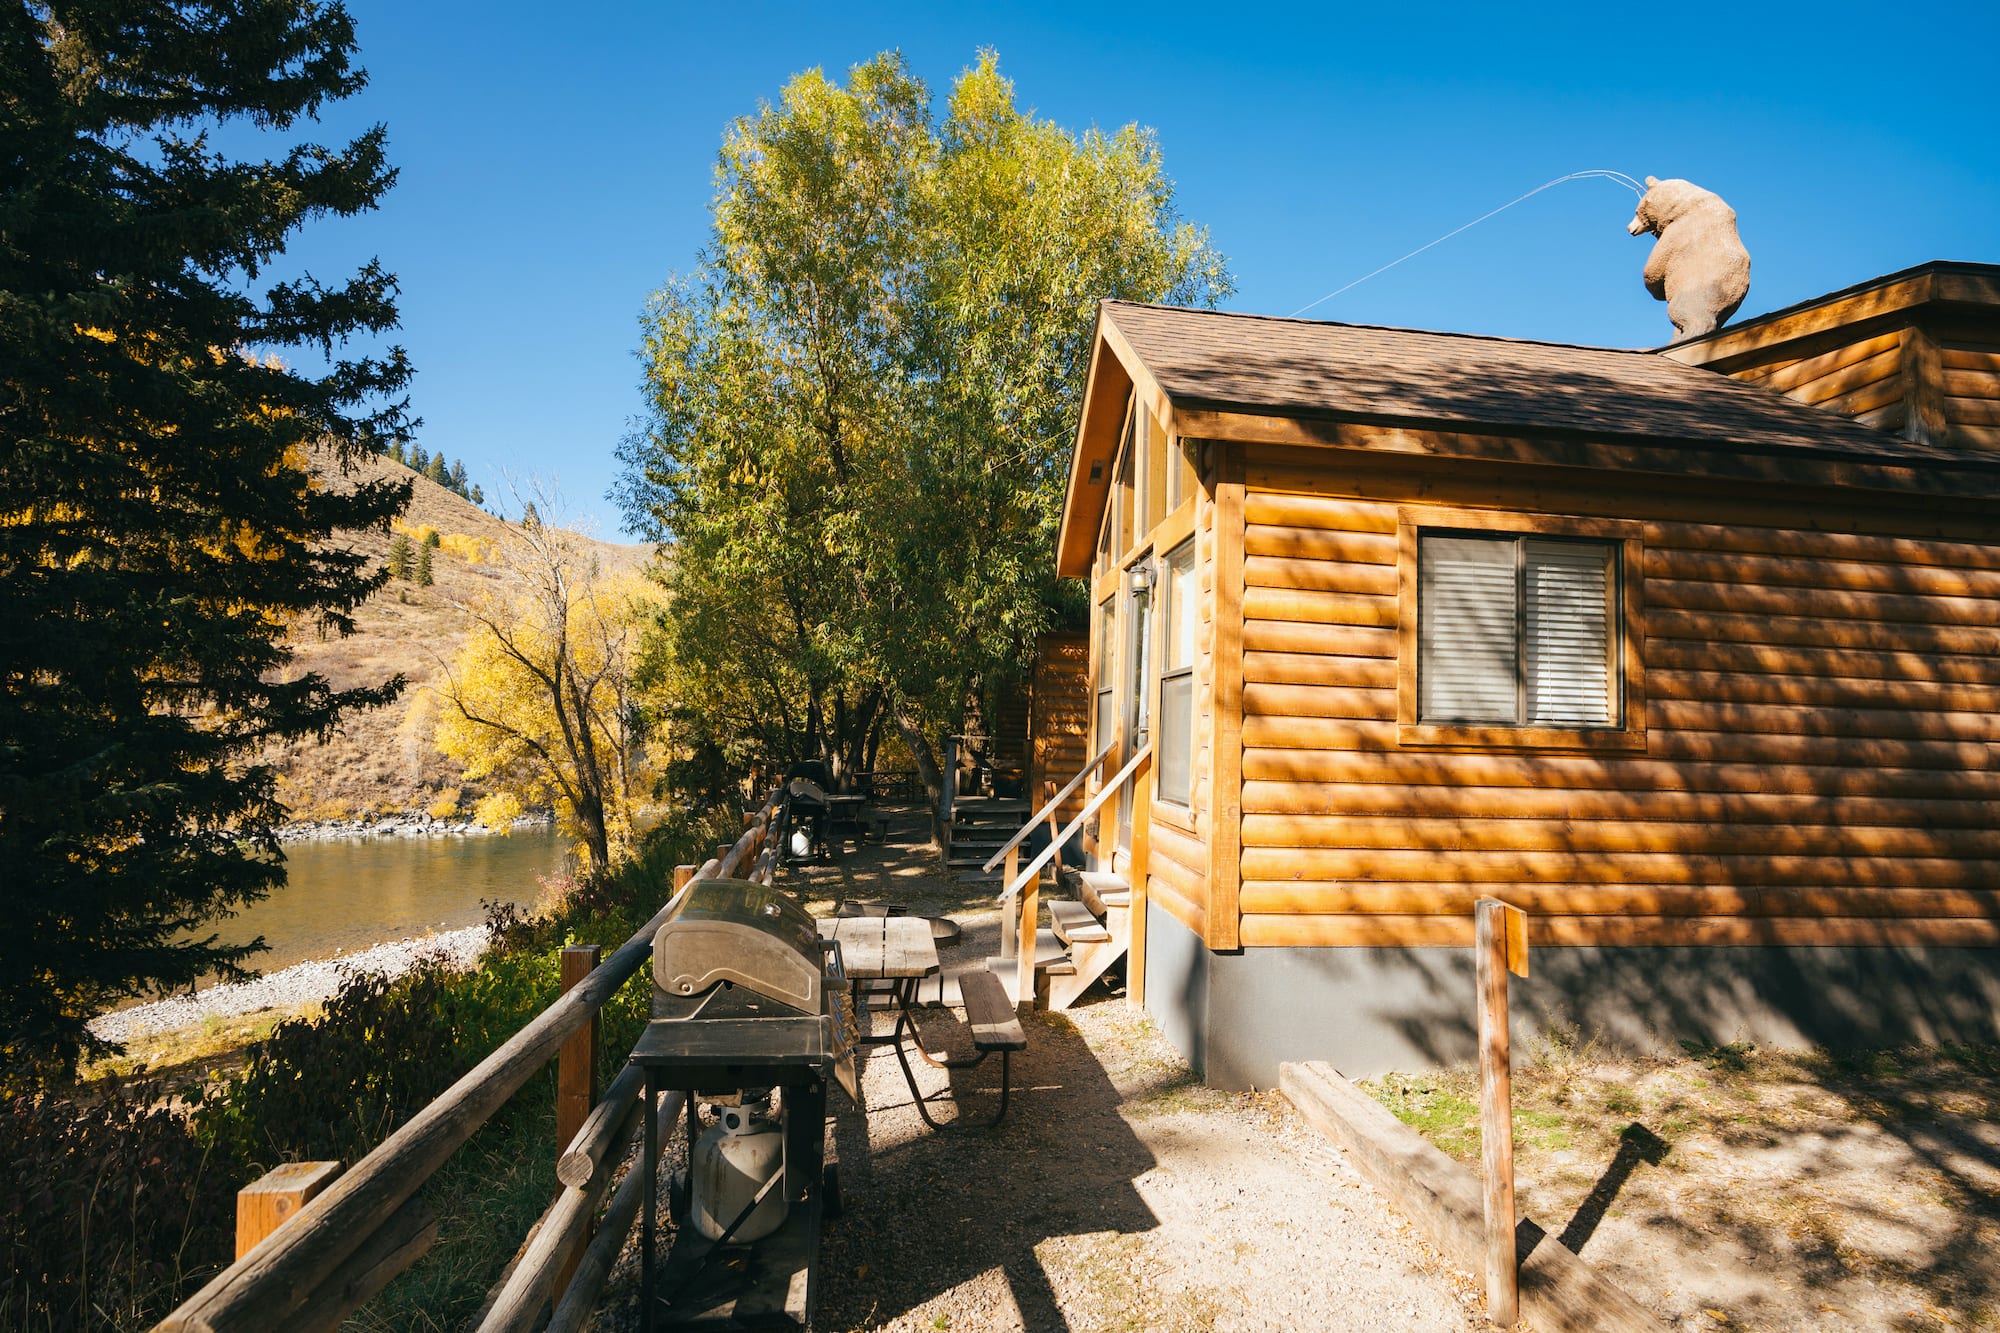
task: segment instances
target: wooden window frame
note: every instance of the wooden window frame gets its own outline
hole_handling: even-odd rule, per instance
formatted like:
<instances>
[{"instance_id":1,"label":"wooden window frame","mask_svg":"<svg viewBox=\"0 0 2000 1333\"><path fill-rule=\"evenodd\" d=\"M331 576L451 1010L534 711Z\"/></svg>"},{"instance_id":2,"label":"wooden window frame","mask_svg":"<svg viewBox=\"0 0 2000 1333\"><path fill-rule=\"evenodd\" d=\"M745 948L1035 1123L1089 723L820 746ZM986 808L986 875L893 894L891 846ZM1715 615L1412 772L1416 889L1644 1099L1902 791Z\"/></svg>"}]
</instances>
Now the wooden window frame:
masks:
<instances>
[{"instance_id":1,"label":"wooden window frame","mask_svg":"<svg viewBox=\"0 0 2000 1333\"><path fill-rule=\"evenodd\" d=\"M1646 701L1643 653L1645 634L1643 590L1644 546L1642 522L1594 517L1402 506L1398 512L1398 742L1407 747L1521 750L1645 751L1647 740ZM1424 722L1419 713L1418 668L1420 651L1418 546L1421 532L1439 530L1614 542L1618 561L1622 726L1594 728Z\"/></svg>"},{"instance_id":2,"label":"wooden window frame","mask_svg":"<svg viewBox=\"0 0 2000 1333\"><path fill-rule=\"evenodd\" d=\"M1154 802L1184 812L1191 820L1196 740L1194 725L1198 712L1192 688L1200 651L1192 647L1186 666L1169 669L1169 653L1173 614L1199 617L1199 564L1191 530L1171 545L1159 544L1162 553L1157 562L1159 593L1157 600L1157 697L1153 711L1155 746ZM1184 676L1190 680L1187 723L1188 745L1188 790L1178 797L1162 791L1157 776L1163 772L1157 738L1162 728L1166 689L1169 679ZM1174 557L1185 548L1192 577L1187 606L1178 606L1173 595L1171 569Z\"/></svg>"}]
</instances>

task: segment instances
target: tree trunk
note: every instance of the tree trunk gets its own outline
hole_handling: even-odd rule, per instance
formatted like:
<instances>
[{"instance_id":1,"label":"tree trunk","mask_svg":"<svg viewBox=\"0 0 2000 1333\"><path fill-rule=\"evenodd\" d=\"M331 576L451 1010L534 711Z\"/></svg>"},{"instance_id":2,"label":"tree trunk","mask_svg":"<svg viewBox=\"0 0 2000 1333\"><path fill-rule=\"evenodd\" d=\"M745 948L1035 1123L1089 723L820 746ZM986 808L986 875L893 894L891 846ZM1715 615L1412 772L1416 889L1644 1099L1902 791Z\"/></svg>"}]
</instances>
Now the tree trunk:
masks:
<instances>
[{"instance_id":1,"label":"tree trunk","mask_svg":"<svg viewBox=\"0 0 2000 1333\"><path fill-rule=\"evenodd\" d=\"M934 842L940 835L938 813L943 792L943 775L933 747L916 721L911 718L903 707L899 705L892 708L892 716L900 735L916 763L919 775L925 787L928 806L932 814L933 834Z\"/></svg>"}]
</instances>

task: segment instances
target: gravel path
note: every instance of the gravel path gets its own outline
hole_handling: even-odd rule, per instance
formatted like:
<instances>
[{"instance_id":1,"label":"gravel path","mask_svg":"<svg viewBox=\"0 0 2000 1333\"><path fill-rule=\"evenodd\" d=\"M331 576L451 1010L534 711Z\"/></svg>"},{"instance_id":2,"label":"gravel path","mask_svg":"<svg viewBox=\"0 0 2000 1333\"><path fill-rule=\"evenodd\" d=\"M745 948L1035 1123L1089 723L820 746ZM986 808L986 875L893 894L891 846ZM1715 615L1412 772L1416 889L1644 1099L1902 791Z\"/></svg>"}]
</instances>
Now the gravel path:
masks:
<instances>
[{"instance_id":1,"label":"gravel path","mask_svg":"<svg viewBox=\"0 0 2000 1333\"><path fill-rule=\"evenodd\" d=\"M91 1032L102 1040L117 1043L196 1026L211 1018L235 1017L268 1010L296 1008L329 998L350 975L378 971L394 978L406 971L421 957L440 956L456 967L471 967L485 950L490 934L484 925L381 944L357 952L297 964L244 983L217 985L208 989L102 1015L90 1024Z\"/></svg>"},{"instance_id":2,"label":"gravel path","mask_svg":"<svg viewBox=\"0 0 2000 1333\"><path fill-rule=\"evenodd\" d=\"M817 1328L824 1330L1397 1330L1412 1333L1483 1328L1477 1293L1391 1212L1333 1148L1275 1095L1233 1095L1206 1088L1124 996L1099 989L1083 1007L1028 1019L1029 1049L1014 1060L1014 1099L1003 1124L994 1130L937 1134L922 1125L892 1053L878 1047L863 1067L864 1114L836 1093L834 1126L846 1211L823 1232ZM835 866L800 871L816 910L827 911L835 894L952 915L966 930L966 941L943 952L948 971L993 953L999 927L988 884L963 885L936 872L913 827L892 830L890 846L859 849ZM978 1112L999 1074L998 1063L951 1073L916 1064L926 1092L952 1087ZM600 1329L637 1328L635 1237L608 1292ZM967 1050L965 1030L954 1010L930 1009L920 1021L927 1049Z\"/></svg>"}]
</instances>

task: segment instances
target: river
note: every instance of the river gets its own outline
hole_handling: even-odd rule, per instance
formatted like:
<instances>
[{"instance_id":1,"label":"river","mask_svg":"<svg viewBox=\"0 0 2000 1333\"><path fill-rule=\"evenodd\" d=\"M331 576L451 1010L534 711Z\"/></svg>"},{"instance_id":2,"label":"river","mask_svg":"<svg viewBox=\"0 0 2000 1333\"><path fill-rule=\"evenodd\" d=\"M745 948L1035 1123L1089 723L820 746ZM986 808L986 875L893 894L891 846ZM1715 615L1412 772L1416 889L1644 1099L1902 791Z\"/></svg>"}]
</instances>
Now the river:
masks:
<instances>
[{"instance_id":1,"label":"river","mask_svg":"<svg viewBox=\"0 0 2000 1333\"><path fill-rule=\"evenodd\" d=\"M377 943L478 924L486 918L481 899L529 904L540 894L537 878L561 867L566 854L562 838L550 827L529 827L502 835L429 837L393 836L286 843L288 882L261 901L214 927L225 942L244 942L262 933L270 949L249 960L264 973L307 960L357 950Z\"/></svg>"}]
</instances>

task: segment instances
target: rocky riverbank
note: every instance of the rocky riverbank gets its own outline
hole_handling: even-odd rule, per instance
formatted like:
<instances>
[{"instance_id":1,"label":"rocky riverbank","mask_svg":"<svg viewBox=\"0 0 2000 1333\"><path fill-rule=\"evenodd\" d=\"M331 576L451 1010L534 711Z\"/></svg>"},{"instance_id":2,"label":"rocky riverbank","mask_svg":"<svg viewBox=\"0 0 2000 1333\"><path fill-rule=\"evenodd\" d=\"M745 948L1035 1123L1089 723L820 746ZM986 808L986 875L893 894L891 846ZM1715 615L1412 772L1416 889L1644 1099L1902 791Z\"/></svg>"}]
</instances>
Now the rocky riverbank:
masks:
<instances>
[{"instance_id":1,"label":"rocky riverbank","mask_svg":"<svg viewBox=\"0 0 2000 1333\"><path fill-rule=\"evenodd\" d=\"M552 815L545 811L523 815L506 828L495 829L468 818L439 819L423 812L405 812L386 816L322 821L299 821L278 826L276 833L280 842L297 842L376 837L450 837L481 836L523 829L547 828L553 823Z\"/></svg>"},{"instance_id":2,"label":"rocky riverbank","mask_svg":"<svg viewBox=\"0 0 2000 1333\"><path fill-rule=\"evenodd\" d=\"M376 945L353 953L299 963L244 983L217 985L201 991L102 1015L90 1024L92 1033L102 1040L121 1044L138 1038L195 1027L211 1019L238 1017L273 1010L295 1010L330 997L351 975L378 971L394 978L408 970L422 957L440 957L454 967L473 968L489 944L490 933L484 925Z\"/></svg>"}]
</instances>

